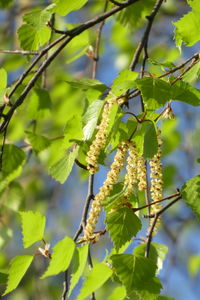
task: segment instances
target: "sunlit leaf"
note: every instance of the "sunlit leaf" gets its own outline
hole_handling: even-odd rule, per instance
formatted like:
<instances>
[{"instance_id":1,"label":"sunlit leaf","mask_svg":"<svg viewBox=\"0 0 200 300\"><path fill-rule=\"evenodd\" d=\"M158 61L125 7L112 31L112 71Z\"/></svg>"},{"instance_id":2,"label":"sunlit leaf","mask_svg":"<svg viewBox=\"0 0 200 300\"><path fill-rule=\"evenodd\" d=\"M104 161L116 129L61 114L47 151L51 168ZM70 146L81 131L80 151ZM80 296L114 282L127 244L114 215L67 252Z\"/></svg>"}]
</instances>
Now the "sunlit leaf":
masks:
<instances>
[{"instance_id":1,"label":"sunlit leaf","mask_svg":"<svg viewBox=\"0 0 200 300\"><path fill-rule=\"evenodd\" d=\"M72 11L78 10L85 5L88 0L75 0L71 1L59 0L55 0L54 2L56 6L53 9L54 12L62 16L64 16L71 12Z\"/></svg>"},{"instance_id":2,"label":"sunlit leaf","mask_svg":"<svg viewBox=\"0 0 200 300\"><path fill-rule=\"evenodd\" d=\"M157 152L158 146L156 130L155 125L153 122L152 122L147 125L146 132L144 138L144 152L143 154L145 159L149 159L153 157Z\"/></svg>"},{"instance_id":3,"label":"sunlit leaf","mask_svg":"<svg viewBox=\"0 0 200 300\"><path fill-rule=\"evenodd\" d=\"M68 267L71 261L74 251L75 247L75 243L74 242L71 238L67 237L64 238L64 239L60 241L55 245L53 249L52 258L50 261L50 263L46 271L41 278L44 278L49 276L56 275L61 272L64 272Z\"/></svg>"},{"instance_id":4,"label":"sunlit leaf","mask_svg":"<svg viewBox=\"0 0 200 300\"><path fill-rule=\"evenodd\" d=\"M25 274L30 265L33 260L34 257L33 256L29 256L25 255L27 256L16 256L16 257L12 259L8 275L8 279L6 291L4 292L4 296L5 295L14 290L18 285Z\"/></svg>"},{"instance_id":5,"label":"sunlit leaf","mask_svg":"<svg viewBox=\"0 0 200 300\"><path fill-rule=\"evenodd\" d=\"M44 216L38 212L28 211L24 212L20 212L21 221L22 225L22 229L23 239L24 248L26 248L30 246L34 243L43 239L46 220L45 216Z\"/></svg>"},{"instance_id":6,"label":"sunlit leaf","mask_svg":"<svg viewBox=\"0 0 200 300\"><path fill-rule=\"evenodd\" d=\"M7 73L5 69L1 68L0 69L0 90L5 89L7 85Z\"/></svg>"}]
</instances>

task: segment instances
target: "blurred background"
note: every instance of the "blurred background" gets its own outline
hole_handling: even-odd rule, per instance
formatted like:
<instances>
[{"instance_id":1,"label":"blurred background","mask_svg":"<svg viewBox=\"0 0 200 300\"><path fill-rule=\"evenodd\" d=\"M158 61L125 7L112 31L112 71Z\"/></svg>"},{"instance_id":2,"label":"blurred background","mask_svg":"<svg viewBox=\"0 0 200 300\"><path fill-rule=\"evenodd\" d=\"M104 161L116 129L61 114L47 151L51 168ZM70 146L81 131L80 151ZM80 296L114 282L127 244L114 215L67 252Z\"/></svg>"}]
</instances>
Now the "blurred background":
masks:
<instances>
[{"instance_id":1,"label":"blurred background","mask_svg":"<svg viewBox=\"0 0 200 300\"><path fill-rule=\"evenodd\" d=\"M27 250L23 250L22 239L18 210L30 210L39 211L47 216L47 224L45 238L52 246L66 235L73 237L79 225L87 191L87 172L75 165L67 181L63 184L58 183L48 175L48 169L65 150L62 141L63 132L66 122L72 117L72 113L75 109L78 114L84 113L90 97L86 92L76 89L65 82L69 80L92 76L92 66L93 62L88 52L95 43L97 28L96 26L74 39L72 43L67 46L48 69L46 75L37 83L48 90L50 97L50 107L38 110L34 106L34 100L37 96L34 92L30 93L24 103L17 111L11 122L7 137L7 143L11 142L24 149L27 154L27 162L19 179L9 184L9 188L1 192L0 203L1 207L0 222L0 270L6 270L12 257L26 253L34 254L41 245L38 243ZM200 275L199 271L200 263L200 229L198 221L192 212L181 200L163 215L162 225L154 240L169 247L168 253L164 263L163 269L159 275L164 287L162 294L177 300L198 300L200 293ZM198 174L199 166L197 161L200 156L199 136L200 132L199 108L175 101L171 104L176 119L160 121L159 125L162 130L162 135L164 140L163 153L165 196L176 192L176 188L180 188L185 181ZM141 13L133 13L127 18L120 14L107 20L103 30L100 48L100 59L98 63L96 78L109 87L120 71L128 68L135 50L142 36L146 23L145 17L151 11L154 1L148 0L146 9ZM185 0L168 0L163 5L153 25L149 42L149 54L151 58L148 62L146 69L153 74L159 75L170 66L179 64L191 56L199 50L199 43L192 47L182 47L182 53L175 47L173 22L177 21L181 16L190 10ZM11 300L42 300L61 299L63 274L55 277L39 280L47 265L46 258L38 256L35 260L33 265L16 291L3 298ZM0 0L0 28L1 44L0 49L20 49L16 31L22 23L22 16L35 7L44 7L51 2L46 1L14 0ZM102 12L104 7L104 0L94 0L89 2L78 12L74 12L63 18L56 16L54 27L63 30L70 28L70 24L79 24ZM20 55L0 53L0 65L9 73L8 82L10 87L28 65L32 57ZM51 139L51 144L46 150L35 152L28 148L26 130L31 130ZM103 259L112 245L106 234L91 250L94 261ZM95 178L95 192L97 192L106 176L112 155L106 161ZM108 282L97 294L97 299L108 299L112 291L113 283ZM129 110L136 113L140 112L140 99L134 98L130 104ZM186 76L185 80L199 87L198 71L196 77ZM70 298L74 300L80 287L80 283ZM104 228L103 217L98 225L100 229ZM53 34L52 39L58 38L59 34ZM14 97L20 94L20 87ZM140 70L141 66L139 63L136 70ZM140 242L134 241L135 247ZM129 247L128 252L133 250Z\"/></svg>"}]
</instances>

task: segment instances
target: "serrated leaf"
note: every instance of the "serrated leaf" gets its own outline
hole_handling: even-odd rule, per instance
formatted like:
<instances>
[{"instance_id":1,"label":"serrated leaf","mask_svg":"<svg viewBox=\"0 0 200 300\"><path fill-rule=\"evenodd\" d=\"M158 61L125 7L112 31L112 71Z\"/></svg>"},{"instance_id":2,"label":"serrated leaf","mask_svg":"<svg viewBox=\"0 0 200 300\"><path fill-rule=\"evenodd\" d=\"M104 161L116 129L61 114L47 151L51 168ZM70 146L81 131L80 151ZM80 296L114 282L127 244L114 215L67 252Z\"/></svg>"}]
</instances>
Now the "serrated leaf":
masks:
<instances>
[{"instance_id":1,"label":"serrated leaf","mask_svg":"<svg viewBox=\"0 0 200 300\"><path fill-rule=\"evenodd\" d=\"M76 300L83 300L103 285L111 276L113 272L112 271L109 267L102 263L98 263L100 264L95 264L84 282L79 295Z\"/></svg>"},{"instance_id":2,"label":"serrated leaf","mask_svg":"<svg viewBox=\"0 0 200 300\"><path fill-rule=\"evenodd\" d=\"M92 103L91 103L83 117L83 121L85 125L83 129L84 135L84 140L87 140L91 138L94 131L96 127L99 115L102 107L104 103L104 102L100 100L97 100Z\"/></svg>"},{"instance_id":3,"label":"serrated leaf","mask_svg":"<svg viewBox=\"0 0 200 300\"><path fill-rule=\"evenodd\" d=\"M117 275L122 283L126 288L128 296L134 291L141 292L141 291L145 292L152 292L151 283L154 290L159 293L161 287L159 283L158 286L155 282L156 265L151 259L142 257L138 255L124 254L116 254L111 257L114 269Z\"/></svg>"},{"instance_id":4,"label":"serrated leaf","mask_svg":"<svg viewBox=\"0 0 200 300\"><path fill-rule=\"evenodd\" d=\"M195 0L191 1L188 1L188 3L193 9L179 20L177 22L173 22L173 24L176 28L174 32L175 32L175 38L177 46L181 47L182 42L183 42L188 46L192 46L200 40L200 34L199 30L200 24L199 12L200 14L199 4L199 0Z\"/></svg>"},{"instance_id":5,"label":"serrated leaf","mask_svg":"<svg viewBox=\"0 0 200 300\"><path fill-rule=\"evenodd\" d=\"M34 133L29 131L25 131L26 134L30 143L32 146L33 150L37 151L35 152L40 152L47 148L48 146L49 148L50 143L49 139L48 139L45 137L41 135L38 135Z\"/></svg>"},{"instance_id":6,"label":"serrated leaf","mask_svg":"<svg viewBox=\"0 0 200 300\"><path fill-rule=\"evenodd\" d=\"M200 90L195 88L191 85L188 83L181 80L182 81L178 81L170 87L171 97L172 100L176 100L184 102L193 106L199 106L200 104Z\"/></svg>"},{"instance_id":7,"label":"serrated leaf","mask_svg":"<svg viewBox=\"0 0 200 300\"><path fill-rule=\"evenodd\" d=\"M31 263L34 257L32 256L16 256L16 257L12 259L8 275L8 279L7 286L6 290L3 295L5 295L14 290L18 285L25 274Z\"/></svg>"},{"instance_id":8,"label":"serrated leaf","mask_svg":"<svg viewBox=\"0 0 200 300\"><path fill-rule=\"evenodd\" d=\"M27 104L28 106L28 118L31 119L43 119L48 116L49 116L51 107L51 100L49 94L47 90L43 89L36 88L32 94L29 103Z\"/></svg>"},{"instance_id":9,"label":"serrated leaf","mask_svg":"<svg viewBox=\"0 0 200 300\"><path fill-rule=\"evenodd\" d=\"M5 89L7 85L7 73L5 69L1 68L0 69L0 90Z\"/></svg>"},{"instance_id":10,"label":"serrated leaf","mask_svg":"<svg viewBox=\"0 0 200 300\"><path fill-rule=\"evenodd\" d=\"M121 246L122 246L134 236L136 236L137 232L142 228L141 222L137 216L136 216L132 210L126 207L123 207L107 215L106 220L107 228L117 251L118 251Z\"/></svg>"},{"instance_id":11,"label":"serrated leaf","mask_svg":"<svg viewBox=\"0 0 200 300\"><path fill-rule=\"evenodd\" d=\"M58 161L49 168L49 173L53 178L61 183L64 183L67 179L71 172L74 164L75 159L77 156L79 147L77 147L71 151Z\"/></svg>"},{"instance_id":12,"label":"serrated leaf","mask_svg":"<svg viewBox=\"0 0 200 300\"><path fill-rule=\"evenodd\" d=\"M85 5L88 0L75 0L71 1L61 0L55 0L54 2L56 6L53 8L53 12L54 12L60 15L61 16L65 16L71 12L72 11L78 10Z\"/></svg>"},{"instance_id":13,"label":"serrated leaf","mask_svg":"<svg viewBox=\"0 0 200 300\"><path fill-rule=\"evenodd\" d=\"M46 271L41 278L44 278L50 276L60 274L58 273L63 272L68 268L72 258L74 251L75 247L75 243L74 242L71 238L67 237L64 238L64 239L60 241L55 245L53 249L52 258L50 261L50 263Z\"/></svg>"},{"instance_id":14,"label":"serrated leaf","mask_svg":"<svg viewBox=\"0 0 200 300\"><path fill-rule=\"evenodd\" d=\"M200 221L200 207L199 203L200 199L200 175L197 176L192 178L186 182L185 183L182 188L181 191L182 196L188 206L190 206Z\"/></svg>"},{"instance_id":15,"label":"serrated leaf","mask_svg":"<svg viewBox=\"0 0 200 300\"><path fill-rule=\"evenodd\" d=\"M150 159L157 153L158 147L157 137L155 125L153 122L149 123L147 126L146 131L144 137L144 150L143 155L145 159Z\"/></svg>"},{"instance_id":16,"label":"serrated leaf","mask_svg":"<svg viewBox=\"0 0 200 300\"><path fill-rule=\"evenodd\" d=\"M74 263L73 266L73 270L71 274L70 286L68 294L68 297L70 297L72 291L78 282L83 272L87 261L88 253L88 244L84 245L75 249L75 253L73 259Z\"/></svg>"},{"instance_id":17,"label":"serrated leaf","mask_svg":"<svg viewBox=\"0 0 200 300\"><path fill-rule=\"evenodd\" d=\"M27 23L23 25L18 29L18 33L21 46L24 50L38 50L40 46L43 46L50 38L51 34L51 30L46 25L49 20L50 20L51 16L51 12L47 9L44 10L36 9L24 15L23 20Z\"/></svg>"},{"instance_id":18,"label":"serrated leaf","mask_svg":"<svg viewBox=\"0 0 200 300\"><path fill-rule=\"evenodd\" d=\"M22 166L25 161L26 157L25 153L23 150L16 146L12 144L6 144L4 147L3 157L2 162L2 171L5 177L6 176L10 174L15 170Z\"/></svg>"},{"instance_id":19,"label":"serrated leaf","mask_svg":"<svg viewBox=\"0 0 200 300\"><path fill-rule=\"evenodd\" d=\"M106 212L109 212L112 208L117 206L117 204L121 203L121 198L123 195L125 191L125 189L124 185L120 184L115 184L117 185L114 185L112 190L109 196L109 198L108 196L103 204L105 207Z\"/></svg>"},{"instance_id":20,"label":"serrated leaf","mask_svg":"<svg viewBox=\"0 0 200 300\"><path fill-rule=\"evenodd\" d=\"M25 212L20 212L21 221L22 225L22 229L23 239L24 248L26 248L30 246L34 243L43 239L45 226L46 221L46 217L40 213L39 212L27 211Z\"/></svg>"},{"instance_id":21,"label":"serrated leaf","mask_svg":"<svg viewBox=\"0 0 200 300\"><path fill-rule=\"evenodd\" d=\"M119 73L118 77L114 80L112 85L111 88L111 94L112 92L115 96L119 96L126 92L129 89L131 89L135 87L134 81L138 76L138 72L133 72L129 70L123 70L123 71Z\"/></svg>"},{"instance_id":22,"label":"serrated leaf","mask_svg":"<svg viewBox=\"0 0 200 300\"><path fill-rule=\"evenodd\" d=\"M126 296L126 290L124 286L120 286L116 288L115 288L113 292L109 297L108 300L117 300L115 299L120 300L124 300Z\"/></svg>"},{"instance_id":23,"label":"serrated leaf","mask_svg":"<svg viewBox=\"0 0 200 300\"><path fill-rule=\"evenodd\" d=\"M157 267L157 275L162 268L164 260L168 251L168 247L162 244L157 244L159 243L152 242L151 245L150 249L149 258L156 263ZM142 256L145 256L146 248L146 244L142 244L138 246L134 249L133 255L134 254Z\"/></svg>"}]
</instances>

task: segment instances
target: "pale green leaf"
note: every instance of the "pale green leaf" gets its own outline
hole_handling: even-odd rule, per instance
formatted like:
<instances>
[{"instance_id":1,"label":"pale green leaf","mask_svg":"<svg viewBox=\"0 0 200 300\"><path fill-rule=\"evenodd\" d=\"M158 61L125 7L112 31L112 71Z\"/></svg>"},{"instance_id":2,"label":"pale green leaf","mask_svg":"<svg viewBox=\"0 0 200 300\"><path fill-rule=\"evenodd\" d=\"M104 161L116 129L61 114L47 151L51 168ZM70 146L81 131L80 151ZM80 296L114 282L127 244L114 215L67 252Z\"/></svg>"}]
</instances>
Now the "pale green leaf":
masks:
<instances>
[{"instance_id":1,"label":"pale green leaf","mask_svg":"<svg viewBox=\"0 0 200 300\"><path fill-rule=\"evenodd\" d=\"M200 207L199 203L200 199L200 175L197 176L192 178L186 182L185 183L182 188L181 191L182 196L185 201L187 205L189 205L197 216L200 221Z\"/></svg>"},{"instance_id":2,"label":"pale green leaf","mask_svg":"<svg viewBox=\"0 0 200 300\"><path fill-rule=\"evenodd\" d=\"M6 192L6 196L4 201L3 204L5 206L12 210L17 212L18 211L23 199L24 199L24 194L22 186L17 182L13 181L9 184L9 185Z\"/></svg>"},{"instance_id":3,"label":"pale green leaf","mask_svg":"<svg viewBox=\"0 0 200 300\"><path fill-rule=\"evenodd\" d=\"M25 212L20 212L21 221L22 225L22 229L23 239L24 248L26 248L30 246L34 243L43 239L44 235L45 224L46 222L46 217L40 213L39 212L27 211Z\"/></svg>"},{"instance_id":4,"label":"pale green leaf","mask_svg":"<svg viewBox=\"0 0 200 300\"><path fill-rule=\"evenodd\" d=\"M138 73L137 72L133 72L129 70L123 70L123 71L119 73L118 77L114 80L112 85L111 88L111 94L112 92L115 96L119 96L126 92L129 89L133 89L135 86L134 80L138 77Z\"/></svg>"},{"instance_id":5,"label":"pale green leaf","mask_svg":"<svg viewBox=\"0 0 200 300\"><path fill-rule=\"evenodd\" d=\"M71 172L74 164L74 162L77 156L79 147L77 147L71 151L67 151L69 152L62 158L57 162L50 167L49 169L49 173L53 178L61 183L64 183L67 179Z\"/></svg>"},{"instance_id":6,"label":"pale green leaf","mask_svg":"<svg viewBox=\"0 0 200 300\"><path fill-rule=\"evenodd\" d=\"M137 232L141 229L141 222L137 216L136 216L132 210L126 207L121 208L115 211L108 214L107 215L106 219L107 229L108 230L117 251L118 251L121 246L122 246L134 236L136 236Z\"/></svg>"},{"instance_id":7,"label":"pale green leaf","mask_svg":"<svg viewBox=\"0 0 200 300\"><path fill-rule=\"evenodd\" d=\"M109 267L102 263L97 263L99 264L95 264L88 276L84 282L79 295L76 300L83 300L103 285L111 276L113 272L112 271Z\"/></svg>"},{"instance_id":8,"label":"pale green leaf","mask_svg":"<svg viewBox=\"0 0 200 300\"><path fill-rule=\"evenodd\" d=\"M60 241L55 245L53 249L52 258L50 261L50 263L46 271L41 278L44 278L49 276L56 275L61 272L63 272L68 268L72 258L74 251L75 247L75 243L74 242L71 238L67 237L64 238L64 239Z\"/></svg>"},{"instance_id":9,"label":"pale green leaf","mask_svg":"<svg viewBox=\"0 0 200 300\"><path fill-rule=\"evenodd\" d=\"M85 78L81 78L83 79L78 79L70 80L66 81L71 87L85 91L91 88L95 89L101 92L104 92L107 88L104 84L99 81L95 79Z\"/></svg>"},{"instance_id":10,"label":"pale green leaf","mask_svg":"<svg viewBox=\"0 0 200 300\"><path fill-rule=\"evenodd\" d=\"M26 157L25 153L23 150L16 146L12 144L6 144L4 147L3 157L2 162L2 171L4 176L6 176L12 173L13 173L13 171L17 169L24 164Z\"/></svg>"},{"instance_id":11,"label":"pale green leaf","mask_svg":"<svg viewBox=\"0 0 200 300\"><path fill-rule=\"evenodd\" d=\"M61 16L65 16L72 11L78 10L85 5L88 0L75 0L71 1L61 0L55 0L54 2L56 6L53 8L53 12L57 13L58 14Z\"/></svg>"},{"instance_id":12,"label":"pale green leaf","mask_svg":"<svg viewBox=\"0 0 200 300\"><path fill-rule=\"evenodd\" d=\"M83 129L84 135L84 140L87 140L91 138L94 131L96 127L99 115L102 107L104 103L104 102L100 100L97 100L92 103L91 103L83 117L83 122L85 125Z\"/></svg>"},{"instance_id":13,"label":"pale green leaf","mask_svg":"<svg viewBox=\"0 0 200 300\"><path fill-rule=\"evenodd\" d=\"M38 152L42 151L48 147L49 147L50 143L49 139L48 139L45 137L41 135L38 135L32 132L28 131L26 131L26 134L31 145L34 151Z\"/></svg>"},{"instance_id":14,"label":"pale green leaf","mask_svg":"<svg viewBox=\"0 0 200 300\"><path fill-rule=\"evenodd\" d=\"M178 46L182 46L181 45L183 41L187 46L192 46L200 40L200 33L199 29L200 25L200 19L199 15L200 13L199 4L199 0L195 0L191 1L188 1L189 5L194 9L185 15L179 20L178 21L173 23L173 24L176 28L175 29L175 36L176 42Z\"/></svg>"},{"instance_id":15,"label":"pale green leaf","mask_svg":"<svg viewBox=\"0 0 200 300\"><path fill-rule=\"evenodd\" d=\"M34 257L32 256L16 256L16 257L12 259L8 275L8 279L7 286L6 290L3 295L5 295L17 288L18 285L25 274L31 263Z\"/></svg>"},{"instance_id":16,"label":"pale green leaf","mask_svg":"<svg viewBox=\"0 0 200 300\"><path fill-rule=\"evenodd\" d=\"M31 96L29 103L27 103L28 109L28 118L36 120L39 119L43 119L49 116L51 107L51 100L48 91L44 89L42 89L36 88L38 89L34 89L34 91Z\"/></svg>"},{"instance_id":17,"label":"pale green leaf","mask_svg":"<svg viewBox=\"0 0 200 300\"><path fill-rule=\"evenodd\" d=\"M147 126L144 138L144 150L143 155L145 159L150 159L157 153L158 147L157 137L155 124L152 122L150 123L149 121L149 124Z\"/></svg>"},{"instance_id":18,"label":"pale green leaf","mask_svg":"<svg viewBox=\"0 0 200 300\"><path fill-rule=\"evenodd\" d=\"M0 69L0 90L5 89L7 85L7 73L5 69L1 68Z\"/></svg>"},{"instance_id":19,"label":"pale green leaf","mask_svg":"<svg viewBox=\"0 0 200 300\"><path fill-rule=\"evenodd\" d=\"M115 299L120 300L124 300L126 296L126 290L124 286L120 286L116 288L115 288L113 292L109 297L108 300L117 300Z\"/></svg>"},{"instance_id":20,"label":"pale green leaf","mask_svg":"<svg viewBox=\"0 0 200 300\"><path fill-rule=\"evenodd\" d=\"M78 282L83 273L87 261L88 253L88 244L85 245L77 248L76 247L73 259L73 270L71 274L70 286L68 294L68 297L70 297L72 291Z\"/></svg>"}]
</instances>

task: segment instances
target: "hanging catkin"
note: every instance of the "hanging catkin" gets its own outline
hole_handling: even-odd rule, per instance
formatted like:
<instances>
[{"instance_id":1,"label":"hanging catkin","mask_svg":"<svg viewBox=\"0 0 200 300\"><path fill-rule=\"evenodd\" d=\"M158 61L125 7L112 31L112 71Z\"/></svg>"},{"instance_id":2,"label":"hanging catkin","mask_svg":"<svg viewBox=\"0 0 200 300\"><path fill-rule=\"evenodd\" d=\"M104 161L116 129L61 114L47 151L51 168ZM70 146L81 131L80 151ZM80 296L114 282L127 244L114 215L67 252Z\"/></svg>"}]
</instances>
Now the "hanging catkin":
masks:
<instances>
[{"instance_id":1,"label":"hanging catkin","mask_svg":"<svg viewBox=\"0 0 200 300\"><path fill-rule=\"evenodd\" d=\"M123 167L125 158L127 151L128 147L128 143L126 142L122 142L118 147L118 149L113 162L111 166L110 170L107 175L107 177L103 185L100 189L99 193L95 196L94 200L93 200L90 212L85 229L84 230L84 235L83 240L86 241L91 241L95 239L94 229L95 229L102 207L103 203L106 198L110 193L113 188L113 185L117 183L118 178L119 174Z\"/></svg>"}]
</instances>

